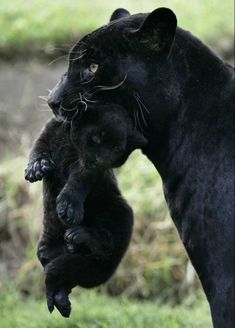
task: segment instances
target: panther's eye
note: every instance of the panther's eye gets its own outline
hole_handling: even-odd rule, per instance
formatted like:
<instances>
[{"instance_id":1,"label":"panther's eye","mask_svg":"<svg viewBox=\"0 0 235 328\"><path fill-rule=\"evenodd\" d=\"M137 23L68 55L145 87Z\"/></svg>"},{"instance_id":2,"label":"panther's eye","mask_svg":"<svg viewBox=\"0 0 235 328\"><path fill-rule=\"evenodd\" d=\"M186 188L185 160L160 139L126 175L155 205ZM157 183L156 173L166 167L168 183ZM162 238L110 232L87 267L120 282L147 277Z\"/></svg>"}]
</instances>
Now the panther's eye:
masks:
<instances>
[{"instance_id":1,"label":"panther's eye","mask_svg":"<svg viewBox=\"0 0 235 328\"><path fill-rule=\"evenodd\" d=\"M93 63L89 65L91 66L89 68L92 73L96 73L98 69L99 65L97 64Z\"/></svg>"}]
</instances>

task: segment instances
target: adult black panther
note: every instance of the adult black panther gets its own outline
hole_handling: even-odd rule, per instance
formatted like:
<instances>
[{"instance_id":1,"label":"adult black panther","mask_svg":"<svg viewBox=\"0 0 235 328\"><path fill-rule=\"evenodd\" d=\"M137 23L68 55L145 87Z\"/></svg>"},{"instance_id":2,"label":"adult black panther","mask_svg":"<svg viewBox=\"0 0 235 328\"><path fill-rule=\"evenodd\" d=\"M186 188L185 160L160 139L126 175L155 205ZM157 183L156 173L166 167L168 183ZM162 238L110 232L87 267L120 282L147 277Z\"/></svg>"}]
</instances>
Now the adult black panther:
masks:
<instances>
[{"instance_id":1,"label":"adult black panther","mask_svg":"<svg viewBox=\"0 0 235 328\"><path fill-rule=\"evenodd\" d=\"M233 133L234 74L233 69L224 63L200 41L189 33L177 27L176 17L170 9L160 8L149 14L130 15L125 9L118 9L113 13L110 23L89 34L76 44L71 51L68 70L49 95L49 104L56 115L69 119L72 111L87 105L91 102L115 102L121 104L131 113L139 128L143 130L148 140L148 145L142 150L153 163L162 177L165 195L172 217L191 260L198 274L210 304L214 326L220 328L234 327L234 193L233 148L234 144Z\"/></svg>"}]
</instances>

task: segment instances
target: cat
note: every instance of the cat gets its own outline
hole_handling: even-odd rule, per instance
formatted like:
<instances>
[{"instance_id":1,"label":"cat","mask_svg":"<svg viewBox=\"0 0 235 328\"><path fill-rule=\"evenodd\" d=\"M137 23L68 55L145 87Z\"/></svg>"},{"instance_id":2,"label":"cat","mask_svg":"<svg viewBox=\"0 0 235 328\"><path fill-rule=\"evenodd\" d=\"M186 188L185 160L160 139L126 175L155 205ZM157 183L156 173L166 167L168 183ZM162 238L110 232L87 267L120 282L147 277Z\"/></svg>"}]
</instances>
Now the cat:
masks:
<instances>
[{"instance_id":1,"label":"cat","mask_svg":"<svg viewBox=\"0 0 235 328\"><path fill-rule=\"evenodd\" d=\"M133 218L132 210L122 196L118 188L116 180L110 168L121 165L133 150L144 145L147 141L140 133L133 128L132 123L125 110L116 105L109 104L101 106L98 105L84 113L81 120L72 124L65 124L54 119L49 121L36 141L30 155L30 160L25 172L25 178L31 182L43 179L44 213L43 232L38 245L38 258L45 269L47 301L49 310L52 311L55 305L64 317L69 317L71 310L71 306L68 296L72 288L78 285L87 288L94 287L105 282L114 272L121 260L129 244L132 232Z\"/></svg>"}]
</instances>

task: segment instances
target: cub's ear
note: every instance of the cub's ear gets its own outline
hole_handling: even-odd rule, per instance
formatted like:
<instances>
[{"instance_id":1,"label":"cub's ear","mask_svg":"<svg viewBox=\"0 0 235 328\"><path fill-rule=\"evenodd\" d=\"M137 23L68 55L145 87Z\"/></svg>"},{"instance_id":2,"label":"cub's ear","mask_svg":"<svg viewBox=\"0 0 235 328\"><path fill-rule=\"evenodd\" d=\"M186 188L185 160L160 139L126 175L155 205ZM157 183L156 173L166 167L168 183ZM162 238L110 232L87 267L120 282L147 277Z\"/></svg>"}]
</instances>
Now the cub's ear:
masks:
<instances>
[{"instance_id":1,"label":"cub's ear","mask_svg":"<svg viewBox=\"0 0 235 328\"><path fill-rule=\"evenodd\" d=\"M139 41L143 46L155 51L159 53L159 54L163 54L167 55L169 52L173 43L177 25L177 20L175 14L170 9L166 8L158 8L148 15L138 30L134 32Z\"/></svg>"},{"instance_id":2,"label":"cub's ear","mask_svg":"<svg viewBox=\"0 0 235 328\"><path fill-rule=\"evenodd\" d=\"M140 132L134 129L130 136L128 136L127 140L127 144L130 148L137 149L135 148L140 148L144 147L147 143L148 142L146 138Z\"/></svg>"},{"instance_id":3,"label":"cub's ear","mask_svg":"<svg viewBox=\"0 0 235 328\"><path fill-rule=\"evenodd\" d=\"M122 18L128 16L130 16L130 14L127 10L122 8L119 8L115 10L112 15L110 19L110 22L114 20Z\"/></svg>"}]
</instances>

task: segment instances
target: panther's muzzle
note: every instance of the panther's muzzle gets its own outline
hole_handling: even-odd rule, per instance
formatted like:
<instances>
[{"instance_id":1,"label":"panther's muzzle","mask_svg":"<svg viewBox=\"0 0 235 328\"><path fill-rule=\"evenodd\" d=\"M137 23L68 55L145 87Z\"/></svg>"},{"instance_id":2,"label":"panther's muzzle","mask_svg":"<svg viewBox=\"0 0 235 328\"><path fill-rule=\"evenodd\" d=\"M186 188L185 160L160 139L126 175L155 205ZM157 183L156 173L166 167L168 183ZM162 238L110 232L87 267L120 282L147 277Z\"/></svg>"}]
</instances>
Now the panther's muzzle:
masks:
<instances>
[{"instance_id":1,"label":"panther's muzzle","mask_svg":"<svg viewBox=\"0 0 235 328\"><path fill-rule=\"evenodd\" d=\"M65 86L67 83L67 73L65 73L57 83L53 89L49 92L48 99L47 101L49 106L52 110L55 115L57 116L61 116L62 112L61 114L62 109L61 106L63 94L64 94Z\"/></svg>"}]
</instances>

